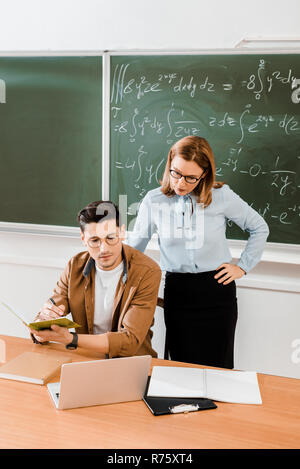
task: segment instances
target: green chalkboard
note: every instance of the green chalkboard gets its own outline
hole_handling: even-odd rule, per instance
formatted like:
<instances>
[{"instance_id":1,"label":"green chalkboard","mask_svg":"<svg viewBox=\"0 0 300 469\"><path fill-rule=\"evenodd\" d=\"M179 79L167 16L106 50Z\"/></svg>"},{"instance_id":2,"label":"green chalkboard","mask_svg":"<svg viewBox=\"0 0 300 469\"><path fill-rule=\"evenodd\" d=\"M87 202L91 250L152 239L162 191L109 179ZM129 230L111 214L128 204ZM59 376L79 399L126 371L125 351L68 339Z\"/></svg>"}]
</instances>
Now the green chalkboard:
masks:
<instances>
[{"instance_id":1,"label":"green chalkboard","mask_svg":"<svg viewBox=\"0 0 300 469\"><path fill-rule=\"evenodd\" d=\"M0 221L55 225L77 226L76 213L86 204L101 197L101 179L102 63L102 56L68 56L24 57L0 57L0 152L1 174L0 197Z\"/></svg>"},{"instance_id":2,"label":"green chalkboard","mask_svg":"<svg viewBox=\"0 0 300 469\"><path fill-rule=\"evenodd\" d=\"M300 244L300 91L300 54L239 53L233 54L112 56L111 61L111 139L110 182L111 198L118 203L120 193L127 196L128 212L135 215L137 204L151 188L158 187L170 146L185 135L197 135L207 138L215 154L217 180L224 181L265 218L270 228L269 242ZM248 235L228 222L228 237L234 239L246 239Z\"/></svg>"}]
</instances>

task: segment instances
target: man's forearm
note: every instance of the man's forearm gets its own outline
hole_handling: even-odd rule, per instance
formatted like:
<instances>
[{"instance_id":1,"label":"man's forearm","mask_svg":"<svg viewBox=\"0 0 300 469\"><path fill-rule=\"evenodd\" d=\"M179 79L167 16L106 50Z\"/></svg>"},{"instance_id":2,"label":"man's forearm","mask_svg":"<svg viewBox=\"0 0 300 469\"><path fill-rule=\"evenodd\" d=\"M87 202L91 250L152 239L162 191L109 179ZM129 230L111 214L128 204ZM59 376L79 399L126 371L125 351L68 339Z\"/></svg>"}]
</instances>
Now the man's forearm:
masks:
<instances>
[{"instance_id":1,"label":"man's forearm","mask_svg":"<svg viewBox=\"0 0 300 469\"><path fill-rule=\"evenodd\" d=\"M35 336L37 340L41 342L48 341L52 341L60 343L66 345L72 342L73 336L66 328L53 325L50 330L35 331L31 329L31 333ZM84 348L92 350L99 353L108 354L109 352L109 347L108 334L88 335L90 334L78 334L78 346Z\"/></svg>"},{"instance_id":2,"label":"man's forearm","mask_svg":"<svg viewBox=\"0 0 300 469\"><path fill-rule=\"evenodd\" d=\"M109 343L107 334L102 334L93 335L87 334L78 334L78 347L89 349L99 353L108 354L109 352ZM69 336L66 336L64 341L65 345L71 342L73 337L69 331Z\"/></svg>"},{"instance_id":3,"label":"man's forearm","mask_svg":"<svg viewBox=\"0 0 300 469\"><path fill-rule=\"evenodd\" d=\"M81 347L94 350L96 352L107 354L109 353L109 343L107 334L103 333L105 334L92 335L86 334L78 334L78 346ZM71 338L70 343L72 339L73 338Z\"/></svg>"}]
</instances>

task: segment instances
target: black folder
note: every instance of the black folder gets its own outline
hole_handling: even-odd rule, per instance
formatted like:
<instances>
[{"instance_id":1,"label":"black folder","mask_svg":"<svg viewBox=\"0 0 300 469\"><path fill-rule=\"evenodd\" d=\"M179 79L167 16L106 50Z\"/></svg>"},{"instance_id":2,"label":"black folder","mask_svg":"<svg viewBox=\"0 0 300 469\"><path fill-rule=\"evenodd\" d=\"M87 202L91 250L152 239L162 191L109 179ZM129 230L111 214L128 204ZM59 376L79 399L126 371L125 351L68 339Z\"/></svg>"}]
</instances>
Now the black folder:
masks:
<instances>
[{"instance_id":1,"label":"black folder","mask_svg":"<svg viewBox=\"0 0 300 469\"><path fill-rule=\"evenodd\" d=\"M204 410L211 409L216 409L217 405L212 401L208 399L204 398L183 398L153 397L147 396L148 389L150 378L149 376L143 400L149 409L155 416L168 414L172 414L184 412L188 412Z\"/></svg>"}]
</instances>

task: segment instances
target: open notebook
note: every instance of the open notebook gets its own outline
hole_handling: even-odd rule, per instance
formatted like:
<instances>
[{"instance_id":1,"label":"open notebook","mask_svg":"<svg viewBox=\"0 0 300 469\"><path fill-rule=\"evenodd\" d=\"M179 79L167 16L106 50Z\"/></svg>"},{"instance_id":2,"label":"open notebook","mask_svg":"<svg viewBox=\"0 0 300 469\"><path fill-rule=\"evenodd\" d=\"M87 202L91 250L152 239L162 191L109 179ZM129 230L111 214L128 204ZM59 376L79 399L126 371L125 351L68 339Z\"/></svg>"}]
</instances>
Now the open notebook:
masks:
<instances>
[{"instance_id":1,"label":"open notebook","mask_svg":"<svg viewBox=\"0 0 300 469\"><path fill-rule=\"evenodd\" d=\"M149 386L147 396L167 397L200 398L207 398L213 400L233 403L248 404L262 404L262 402L256 372L248 371L242 371L222 370L181 367L155 366L153 368Z\"/></svg>"},{"instance_id":2,"label":"open notebook","mask_svg":"<svg viewBox=\"0 0 300 469\"><path fill-rule=\"evenodd\" d=\"M37 331L46 329L50 329L52 325L57 325L62 327L73 328L77 328L81 327L80 325L72 321L65 317L63 317L55 319L39 321L34 322L30 323L27 323L21 315L17 313L16 312L12 307L1 301L2 306L3 306L22 322L26 327L33 329Z\"/></svg>"}]
</instances>

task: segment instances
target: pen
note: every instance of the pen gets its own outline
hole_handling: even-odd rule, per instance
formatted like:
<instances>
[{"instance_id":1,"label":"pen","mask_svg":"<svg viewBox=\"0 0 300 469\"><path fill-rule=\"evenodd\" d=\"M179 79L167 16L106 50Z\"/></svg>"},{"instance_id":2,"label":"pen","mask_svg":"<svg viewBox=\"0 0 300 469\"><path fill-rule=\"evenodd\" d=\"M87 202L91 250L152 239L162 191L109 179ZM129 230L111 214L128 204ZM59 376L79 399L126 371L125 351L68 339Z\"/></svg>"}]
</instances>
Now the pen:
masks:
<instances>
[{"instance_id":1,"label":"pen","mask_svg":"<svg viewBox=\"0 0 300 469\"><path fill-rule=\"evenodd\" d=\"M56 306L57 306L56 302L54 301L52 297L49 298L49 299L52 304ZM61 317L61 316L62 315L58 316Z\"/></svg>"}]
</instances>

